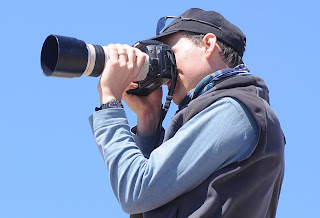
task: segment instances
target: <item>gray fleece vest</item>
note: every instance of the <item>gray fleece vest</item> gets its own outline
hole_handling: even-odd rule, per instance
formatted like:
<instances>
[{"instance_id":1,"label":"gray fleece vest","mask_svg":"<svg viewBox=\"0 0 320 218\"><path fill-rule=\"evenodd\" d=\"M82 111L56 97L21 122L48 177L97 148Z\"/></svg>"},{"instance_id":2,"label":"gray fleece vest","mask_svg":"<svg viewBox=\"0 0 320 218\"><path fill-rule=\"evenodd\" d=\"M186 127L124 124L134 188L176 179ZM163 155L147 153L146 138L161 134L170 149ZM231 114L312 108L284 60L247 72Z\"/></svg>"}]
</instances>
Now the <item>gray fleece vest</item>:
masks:
<instances>
[{"instance_id":1,"label":"gray fleece vest","mask_svg":"<svg viewBox=\"0 0 320 218\"><path fill-rule=\"evenodd\" d=\"M215 85L212 89L190 102L185 108L180 111L173 117L164 140L167 140L174 136L178 129L198 113L222 97L232 97L242 102L247 107L254 117L259 127L259 139L256 148L250 157L242 161L233 163L213 173L201 184L192 190L187 192L168 203L151 211L136 215L130 217L158 218L191 217L205 217L216 218L220 217L241 218L263 218L275 217L282 182L284 173L284 155L285 139L277 117L269 105L268 89L262 79L254 76L241 76L226 79Z\"/></svg>"}]
</instances>

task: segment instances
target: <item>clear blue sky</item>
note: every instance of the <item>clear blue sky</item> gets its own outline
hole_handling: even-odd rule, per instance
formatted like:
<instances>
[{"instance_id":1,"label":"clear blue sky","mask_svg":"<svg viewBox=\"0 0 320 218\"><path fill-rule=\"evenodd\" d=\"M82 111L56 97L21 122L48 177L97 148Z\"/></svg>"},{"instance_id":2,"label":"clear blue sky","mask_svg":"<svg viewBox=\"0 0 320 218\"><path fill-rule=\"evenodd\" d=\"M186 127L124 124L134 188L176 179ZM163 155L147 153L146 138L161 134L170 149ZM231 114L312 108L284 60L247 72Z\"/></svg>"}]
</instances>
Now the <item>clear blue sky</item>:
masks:
<instances>
[{"instance_id":1,"label":"clear blue sky","mask_svg":"<svg viewBox=\"0 0 320 218\"><path fill-rule=\"evenodd\" d=\"M279 118L287 139L286 154L286 171L278 211L278 218L318 217L319 191L319 161L320 145L318 140L319 124L319 89L320 73L317 65L320 61L319 30L319 1L272 0L266 1L247 0L239 1L188 1L149 1L100 1L96 0L86 1L42 1L38 0L22 1L3 1L0 15L1 35L0 71L1 75L0 96L0 138L0 217L10 218L129 217L122 212L110 187L107 170L93 139L87 119L99 103L98 94L96 90L98 79L85 77L74 79L48 78L43 75L40 66L40 53L43 42L49 34L57 34L75 37L91 44L106 45L110 43L122 43L131 44L154 35L158 18L167 15L179 15L189 8L194 7L217 11L242 29L247 36L247 50L244 57L244 61L255 75L264 78L270 89L271 103ZM135 124L135 115L129 112L127 114L131 125ZM165 123L171 118L176 107L172 107Z\"/></svg>"}]
</instances>

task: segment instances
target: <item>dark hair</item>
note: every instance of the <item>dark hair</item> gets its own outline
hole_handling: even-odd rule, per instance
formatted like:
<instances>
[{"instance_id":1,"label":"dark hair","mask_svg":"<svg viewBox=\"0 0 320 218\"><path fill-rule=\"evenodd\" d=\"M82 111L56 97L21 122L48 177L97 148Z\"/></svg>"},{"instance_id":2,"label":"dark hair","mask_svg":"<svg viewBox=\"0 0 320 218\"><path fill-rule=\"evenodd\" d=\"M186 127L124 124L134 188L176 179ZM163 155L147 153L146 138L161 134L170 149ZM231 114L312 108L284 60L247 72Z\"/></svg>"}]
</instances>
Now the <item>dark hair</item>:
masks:
<instances>
[{"instance_id":1,"label":"dark hair","mask_svg":"<svg viewBox=\"0 0 320 218\"><path fill-rule=\"evenodd\" d=\"M220 54L225 63L231 68L235 67L240 64L243 64L242 57L235 50L218 39L217 38L217 43L219 46L221 50ZM188 38L195 43L195 45L199 46L201 45L203 41L202 41L205 34L200 34L187 31L182 31L183 35Z\"/></svg>"}]
</instances>

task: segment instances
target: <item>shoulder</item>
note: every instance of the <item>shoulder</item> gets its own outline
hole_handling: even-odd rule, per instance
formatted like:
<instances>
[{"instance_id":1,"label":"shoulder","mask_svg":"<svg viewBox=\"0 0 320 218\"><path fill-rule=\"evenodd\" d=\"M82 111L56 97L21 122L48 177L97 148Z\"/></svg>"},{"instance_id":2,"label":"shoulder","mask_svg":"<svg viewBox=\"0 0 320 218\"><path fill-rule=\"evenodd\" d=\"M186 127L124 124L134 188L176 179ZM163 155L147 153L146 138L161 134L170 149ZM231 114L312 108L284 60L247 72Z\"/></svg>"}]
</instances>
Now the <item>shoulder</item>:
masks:
<instances>
[{"instance_id":1,"label":"shoulder","mask_svg":"<svg viewBox=\"0 0 320 218\"><path fill-rule=\"evenodd\" d=\"M214 127L212 124L211 128L219 128L222 135L221 136L222 138L226 137L229 144L236 147L241 148L238 152L237 157L237 161L245 159L250 156L253 151L258 143L259 135L259 127L253 115L249 110L245 104L238 100L234 98L230 97L223 97L212 104L199 113L200 116L204 116L209 120L216 120Z\"/></svg>"},{"instance_id":2,"label":"shoulder","mask_svg":"<svg viewBox=\"0 0 320 218\"><path fill-rule=\"evenodd\" d=\"M197 148L201 147L203 149L205 148L210 151L212 156L222 158L221 163L221 167L233 162L244 160L250 156L256 147L259 137L259 128L253 116L242 102L230 97L224 97L219 99L198 113L182 126L175 136L179 137L188 138L191 144L195 143Z\"/></svg>"},{"instance_id":3,"label":"shoulder","mask_svg":"<svg viewBox=\"0 0 320 218\"><path fill-rule=\"evenodd\" d=\"M254 118L252 114L247 107L247 106L240 101L234 98L230 97L224 97L219 99L198 113L199 116L195 116L195 117L204 116L214 116L223 117L227 118L228 116L241 118L244 119L248 118L250 120L254 120Z\"/></svg>"}]
</instances>

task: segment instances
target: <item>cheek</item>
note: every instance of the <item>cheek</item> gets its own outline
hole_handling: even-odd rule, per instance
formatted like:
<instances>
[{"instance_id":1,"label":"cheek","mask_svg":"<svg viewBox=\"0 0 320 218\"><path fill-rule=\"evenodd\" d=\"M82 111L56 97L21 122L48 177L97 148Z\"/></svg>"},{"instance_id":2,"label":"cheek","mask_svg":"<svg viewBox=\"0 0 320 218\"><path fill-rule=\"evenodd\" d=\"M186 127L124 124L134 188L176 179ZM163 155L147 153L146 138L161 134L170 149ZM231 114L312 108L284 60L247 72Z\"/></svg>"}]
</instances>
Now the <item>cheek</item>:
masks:
<instances>
[{"instance_id":1,"label":"cheek","mask_svg":"<svg viewBox=\"0 0 320 218\"><path fill-rule=\"evenodd\" d=\"M176 57L176 61L178 69L182 71L183 74L184 72L185 71L191 69L196 69L199 65L201 60L200 58L201 56L200 51L201 53L200 49L185 49L185 50L180 52Z\"/></svg>"},{"instance_id":2,"label":"cheek","mask_svg":"<svg viewBox=\"0 0 320 218\"><path fill-rule=\"evenodd\" d=\"M188 91L193 88L195 82L196 84L197 80L197 77L198 71L201 71L202 60L201 59L202 55L202 51L200 47L188 46L184 46L186 47L183 47L175 53L176 58L176 62L178 70L178 83L181 89L183 87Z\"/></svg>"},{"instance_id":3,"label":"cheek","mask_svg":"<svg viewBox=\"0 0 320 218\"><path fill-rule=\"evenodd\" d=\"M190 61L186 56L183 56L178 58L176 63L177 65L178 73L179 75L183 75L188 74L188 72L192 67L193 63L191 62Z\"/></svg>"}]
</instances>

